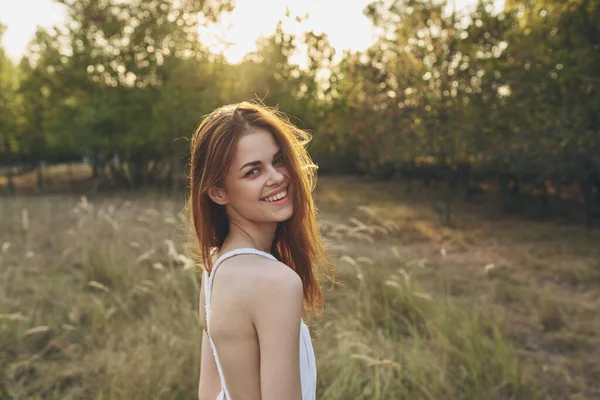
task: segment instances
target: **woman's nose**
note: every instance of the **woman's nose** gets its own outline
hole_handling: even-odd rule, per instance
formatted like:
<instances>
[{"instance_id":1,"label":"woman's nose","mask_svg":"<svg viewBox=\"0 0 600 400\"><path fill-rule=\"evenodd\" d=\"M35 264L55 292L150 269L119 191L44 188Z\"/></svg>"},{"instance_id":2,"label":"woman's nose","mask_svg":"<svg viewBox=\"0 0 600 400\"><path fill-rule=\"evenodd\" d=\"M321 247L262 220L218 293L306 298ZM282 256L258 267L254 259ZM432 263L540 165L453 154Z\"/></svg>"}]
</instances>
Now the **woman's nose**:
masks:
<instances>
[{"instance_id":1,"label":"woman's nose","mask_svg":"<svg viewBox=\"0 0 600 400\"><path fill-rule=\"evenodd\" d=\"M284 176L281 171L280 171L276 168L272 166L270 167L270 171L269 182L272 184L277 184L284 180Z\"/></svg>"}]
</instances>

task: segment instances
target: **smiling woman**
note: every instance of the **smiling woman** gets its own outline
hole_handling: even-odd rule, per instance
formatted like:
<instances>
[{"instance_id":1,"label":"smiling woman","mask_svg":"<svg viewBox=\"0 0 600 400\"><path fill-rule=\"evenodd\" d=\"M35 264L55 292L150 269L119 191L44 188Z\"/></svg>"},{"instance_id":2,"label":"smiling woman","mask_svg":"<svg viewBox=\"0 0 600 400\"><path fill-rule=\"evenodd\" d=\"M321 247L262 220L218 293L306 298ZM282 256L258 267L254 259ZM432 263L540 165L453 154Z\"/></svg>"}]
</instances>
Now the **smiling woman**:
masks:
<instances>
[{"instance_id":1,"label":"smiling woman","mask_svg":"<svg viewBox=\"0 0 600 400\"><path fill-rule=\"evenodd\" d=\"M287 201L288 196L282 196L288 192L293 193L290 171L284 162L282 153L272 134L261 128L255 128L240 137L231 163L230 170L238 172L229 174L225 178L224 186L210 188L208 193L217 204L230 206L228 218L239 226L245 225L247 220L257 222L282 222L287 220L292 216L293 208L293 200ZM273 205L285 205L285 207L257 207L256 201ZM255 243L255 245L270 251L270 243ZM252 226L247 228L252 231Z\"/></svg>"},{"instance_id":2,"label":"smiling woman","mask_svg":"<svg viewBox=\"0 0 600 400\"><path fill-rule=\"evenodd\" d=\"M204 325L199 386L199 399L263 399L284 399L311 400L316 398L316 363L309 331L302 317L319 312L324 299L316 273L328 271L332 264L327 256L316 220L316 210L311 192L315 187L315 168L305 148L310 136L270 109L260 105L245 102L218 108L200 123L191 141L191 192L189 208L205 270L200 297L200 315Z\"/></svg>"}]
</instances>

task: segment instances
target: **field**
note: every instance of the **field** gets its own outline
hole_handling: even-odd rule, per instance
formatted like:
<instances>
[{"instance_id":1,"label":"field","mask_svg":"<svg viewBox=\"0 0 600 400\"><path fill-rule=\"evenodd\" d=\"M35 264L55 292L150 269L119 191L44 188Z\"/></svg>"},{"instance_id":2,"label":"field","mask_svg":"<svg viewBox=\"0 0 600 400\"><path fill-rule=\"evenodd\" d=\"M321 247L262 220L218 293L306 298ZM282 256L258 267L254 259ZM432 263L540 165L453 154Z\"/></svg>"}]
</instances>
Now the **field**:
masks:
<instances>
[{"instance_id":1,"label":"field","mask_svg":"<svg viewBox=\"0 0 600 400\"><path fill-rule=\"evenodd\" d=\"M555 222L534 221L494 214L487 205L457 204L454 229L442 227L430 200L436 194L417 183L377 183L354 177L322 177L316 193L322 229L336 265L336 277L341 284L327 290L323 316L310 322L318 363L318 399L555 399L600 399L600 232ZM150 193L119 193L86 198L61 195L0 197L0 399L195 399L198 375L201 329L196 309L201 275L190 256L193 249L183 200Z\"/></svg>"}]
</instances>

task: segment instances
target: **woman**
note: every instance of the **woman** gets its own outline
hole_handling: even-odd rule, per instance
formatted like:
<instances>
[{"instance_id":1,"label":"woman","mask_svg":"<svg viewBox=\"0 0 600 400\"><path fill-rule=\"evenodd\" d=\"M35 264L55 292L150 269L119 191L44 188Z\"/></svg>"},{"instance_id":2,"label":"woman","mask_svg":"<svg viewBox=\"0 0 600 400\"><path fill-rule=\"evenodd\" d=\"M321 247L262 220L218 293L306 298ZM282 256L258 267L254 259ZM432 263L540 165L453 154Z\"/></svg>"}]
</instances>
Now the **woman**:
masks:
<instances>
[{"instance_id":1,"label":"woman","mask_svg":"<svg viewBox=\"0 0 600 400\"><path fill-rule=\"evenodd\" d=\"M200 123L191 141L191 185L190 210L205 270L200 297L200 315L204 325L200 369L199 400L304 400L316 398L316 364L309 331L302 318L317 313L322 307L323 297L317 274L326 271L331 266L316 222L316 210L311 194L314 188L316 167L311 161L305 147L311 137L272 110L260 105L245 102L218 108Z\"/></svg>"}]
</instances>

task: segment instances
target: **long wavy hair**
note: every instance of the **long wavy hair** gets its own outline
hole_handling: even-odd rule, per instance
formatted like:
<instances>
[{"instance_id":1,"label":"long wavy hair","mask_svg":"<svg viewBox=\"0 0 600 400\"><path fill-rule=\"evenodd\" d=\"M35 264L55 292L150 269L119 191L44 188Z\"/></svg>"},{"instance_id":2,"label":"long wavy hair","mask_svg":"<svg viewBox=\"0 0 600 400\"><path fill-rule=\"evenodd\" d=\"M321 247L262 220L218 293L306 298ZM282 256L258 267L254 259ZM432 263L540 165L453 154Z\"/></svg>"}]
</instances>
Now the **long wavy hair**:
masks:
<instances>
[{"instance_id":1,"label":"long wavy hair","mask_svg":"<svg viewBox=\"0 0 600 400\"><path fill-rule=\"evenodd\" d=\"M238 104L222 106L211 113L197 126L191 141L191 159L190 178L191 192L188 205L201 259L208 274L212 271L212 250L221 248L229 231L229 222L224 206L213 203L208 194L209 188L222 186L240 137L257 129L263 129L271 133L282 151L284 161L294 186L294 209L291 218L278 224L271 250L274 256L296 272L303 282L305 313L318 315L323 305L323 295L319 278L326 277L332 280L333 266L327 254L317 222L317 211L312 194L315 187L317 166L313 163L305 147L311 139L311 135L295 126L277 110L258 104L243 102Z\"/></svg>"}]
</instances>

